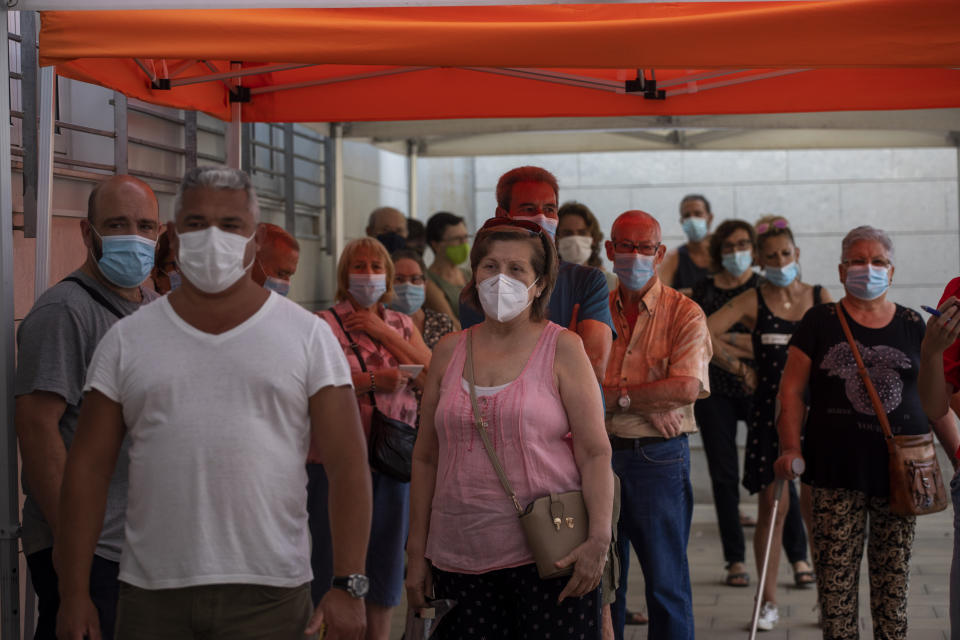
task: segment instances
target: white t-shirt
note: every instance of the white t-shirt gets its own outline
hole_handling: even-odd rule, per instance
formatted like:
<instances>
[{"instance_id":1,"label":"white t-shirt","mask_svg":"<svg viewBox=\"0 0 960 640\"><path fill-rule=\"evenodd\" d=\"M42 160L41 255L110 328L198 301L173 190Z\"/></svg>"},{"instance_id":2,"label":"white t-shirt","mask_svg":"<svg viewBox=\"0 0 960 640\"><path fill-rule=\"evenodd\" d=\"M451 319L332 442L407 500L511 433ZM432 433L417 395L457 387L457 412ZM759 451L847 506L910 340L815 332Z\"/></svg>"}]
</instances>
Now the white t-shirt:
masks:
<instances>
[{"instance_id":1,"label":"white t-shirt","mask_svg":"<svg viewBox=\"0 0 960 640\"><path fill-rule=\"evenodd\" d=\"M121 405L130 440L129 493L119 579L140 588L159 589L208 584L243 583L291 587L311 581L305 462L310 442L309 397L325 386L352 385L349 366L327 323L281 296L272 293L259 310L242 324L218 336L199 331L180 318L165 297L116 323L104 336L91 361L85 391L95 389Z\"/></svg>"}]
</instances>

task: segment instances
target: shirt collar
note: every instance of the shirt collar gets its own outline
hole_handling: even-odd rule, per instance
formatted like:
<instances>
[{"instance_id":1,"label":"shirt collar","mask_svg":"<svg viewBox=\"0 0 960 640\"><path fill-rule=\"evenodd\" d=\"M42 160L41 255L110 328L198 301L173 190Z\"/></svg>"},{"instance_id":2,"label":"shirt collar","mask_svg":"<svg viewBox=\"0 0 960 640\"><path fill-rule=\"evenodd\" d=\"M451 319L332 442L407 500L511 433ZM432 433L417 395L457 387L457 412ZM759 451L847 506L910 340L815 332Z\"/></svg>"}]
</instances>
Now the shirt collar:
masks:
<instances>
[{"instance_id":1,"label":"shirt collar","mask_svg":"<svg viewBox=\"0 0 960 640\"><path fill-rule=\"evenodd\" d=\"M662 292L662 283L658 276L654 283L641 299L643 303L643 309L647 311L650 315L654 314L660 297ZM617 309L621 314L623 311L623 302L621 296L621 290L619 284L614 293Z\"/></svg>"}]
</instances>

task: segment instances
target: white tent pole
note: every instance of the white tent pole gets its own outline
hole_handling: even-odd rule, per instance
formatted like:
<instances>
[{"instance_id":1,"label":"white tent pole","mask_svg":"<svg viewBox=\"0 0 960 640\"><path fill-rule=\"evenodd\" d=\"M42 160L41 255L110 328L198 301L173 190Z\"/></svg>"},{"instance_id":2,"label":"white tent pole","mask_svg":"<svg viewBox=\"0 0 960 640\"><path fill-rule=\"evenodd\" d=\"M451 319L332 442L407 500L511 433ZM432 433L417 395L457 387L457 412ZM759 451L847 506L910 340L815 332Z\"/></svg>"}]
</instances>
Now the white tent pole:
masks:
<instances>
[{"instance_id":1,"label":"white tent pole","mask_svg":"<svg viewBox=\"0 0 960 640\"><path fill-rule=\"evenodd\" d=\"M38 170L35 266L34 300L38 299L49 286L50 255L50 234L52 211L53 156L54 136L54 113L55 71L53 66L40 68L40 100L39 104L40 120L38 135L38 152L37 156Z\"/></svg>"},{"instance_id":2,"label":"white tent pole","mask_svg":"<svg viewBox=\"0 0 960 640\"><path fill-rule=\"evenodd\" d=\"M333 220L333 256L335 265L341 254L345 244L344 214L343 195L344 191L343 168L343 125L339 123L330 123L330 137L332 141L332 158L326 159L333 164L332 188L333 196L333 209L330 213Z\"/></svg>"},{"instance_id":3,"label":"white tent pole","mask_svg":"<svg viewBox=\"0 0 960 640\"><path fill-rule=\"evenodd\" d=\"M231 104L231 119L228 125L226 139L226 162L227 166L238 169L241 169L242 149L242 103L234 100ZM241 66L239 62L231 62L231 70L239 71ZM231 81L234 86L239 87L242 83L238 76Z\"/></svg>"},{"instance_id":4,"label":"white tent pole","mask_svg":"<svg viewBox=\"0 0 960 640\"><path fill-rule=\"evenodd\" d=\"M19 533L18 466L16 436L13 422L14 334L14 295L12 186L10 144L10 68L7 6L4 2L0 7L0 98L0 426L0 502L3 506L0 510L0 636L6 640L20 638L20 576L17 550Z\"/></svg>"},{"instance_id":5,"label":"white tent pole","mask_svg":"<svg viewBox=\"0 0 960 640\"><path fill-rule=\"evenodd\" d=\"M408 155L408 217L417 219L418 203L417 176L418 152L418 142L412 139L407 141Z\"/></svg>"}]
</instances>

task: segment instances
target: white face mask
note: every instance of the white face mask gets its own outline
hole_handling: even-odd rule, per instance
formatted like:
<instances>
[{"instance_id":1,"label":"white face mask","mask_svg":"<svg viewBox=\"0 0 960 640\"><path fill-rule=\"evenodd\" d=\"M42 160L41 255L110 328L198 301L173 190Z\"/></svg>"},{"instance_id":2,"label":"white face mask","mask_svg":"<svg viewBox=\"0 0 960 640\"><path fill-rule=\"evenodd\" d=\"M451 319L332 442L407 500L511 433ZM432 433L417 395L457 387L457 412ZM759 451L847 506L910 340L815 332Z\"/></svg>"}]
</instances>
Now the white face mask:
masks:
<instances>
[{"instance_id":1,"label":"white face mask","mask_svg":"<svg viewBox=\"0 0 960 640\"><path fill-rule=\"evenodd\" d=\"M528 292L535 285L537 281L528 287L522 282L503 274L498 274L480 282L477 286L478 293L482 307L486 315L500 322L508 322L518 316L531 304L533 299L529 297Z\"/></svg>"},{"instance_id":2,"label":"white face mask","mask_svg":"<svg viewBox=\"0 0 960 640\"><path fill-rule=\"evenodd\" d=\"M249 264L243 264L248 243L254 238L255 233L248 237L223 231L214 225L205 229L178 234L179 246L177 262L181 275L194 286L204 292L212 294L222 292L240 280L252 265L256 257L251 259Z\"/></svg>"},{"instance_id":3,"label":"white face mask","mask_svg":"<svg viewBox=\"0 0 960 640\"><path fill-rule=\"evenodd\" d=\"M593 239L589 236L568 236L558 240L557 245L558 251L561 259L580 265L584 265L591 256L593 244Z\"/></svg>"}]
</instances>

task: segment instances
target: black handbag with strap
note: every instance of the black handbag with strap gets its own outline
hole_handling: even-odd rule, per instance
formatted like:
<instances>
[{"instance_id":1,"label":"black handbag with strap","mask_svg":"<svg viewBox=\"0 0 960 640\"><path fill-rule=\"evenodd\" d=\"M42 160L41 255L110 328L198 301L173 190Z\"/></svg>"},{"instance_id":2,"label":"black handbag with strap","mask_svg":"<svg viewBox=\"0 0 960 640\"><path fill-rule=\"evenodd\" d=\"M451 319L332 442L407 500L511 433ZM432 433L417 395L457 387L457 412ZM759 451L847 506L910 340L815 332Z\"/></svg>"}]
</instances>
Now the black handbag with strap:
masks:
<instances>
[{"instance_id":1,"label":"black handbag with strap","mask_svg":"<svg viewBox=\"0 0 960 640\"><path fill-rule=\"evenodd\" d=\"M371 389L369 396L373 409L371 419L368 449L368 462L372 469L401 482L409 482L411 478L413 448L417 437L417 430L405 422L389 417L378 409L375 395ZM363 372L368 372L358 346L350 334L345 328L338 314L331 307L330 311L345 334Z\"/></svg>"}]
</instances>

